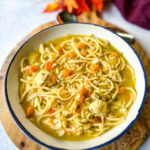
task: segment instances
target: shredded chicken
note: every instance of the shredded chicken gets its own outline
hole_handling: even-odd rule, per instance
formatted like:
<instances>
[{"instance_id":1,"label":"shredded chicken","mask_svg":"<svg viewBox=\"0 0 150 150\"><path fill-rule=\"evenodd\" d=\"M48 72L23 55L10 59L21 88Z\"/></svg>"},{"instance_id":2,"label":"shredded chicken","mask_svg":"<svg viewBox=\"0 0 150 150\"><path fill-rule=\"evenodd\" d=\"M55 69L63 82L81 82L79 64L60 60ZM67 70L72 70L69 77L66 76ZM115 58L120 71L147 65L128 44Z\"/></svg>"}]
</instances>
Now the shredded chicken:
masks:
<instances>
[{"instance_id":1,"label":"shredded chicken","mask_svg":"<svg viewBox=\"0 0 150 150\"><path fill-rule=\"evenodd\" d=\"M107 102L103 102L102 100L97 100L93 101L89 106L89 110L93 113L94 116L105 116L107 112Z\"/></svg>"},{"instance_id":2,"label":"shredded chicken","mask_svg":"<svg viewBox=\"0 0 150 150\"><path fill-rule=\"evenodd\" d=\"M36 76L34 81L37 85L41 85L43 82L44 84L44 82L48 76L49 74L49 72L45 70L41 70Z\"/></svg>"}]
</instances>

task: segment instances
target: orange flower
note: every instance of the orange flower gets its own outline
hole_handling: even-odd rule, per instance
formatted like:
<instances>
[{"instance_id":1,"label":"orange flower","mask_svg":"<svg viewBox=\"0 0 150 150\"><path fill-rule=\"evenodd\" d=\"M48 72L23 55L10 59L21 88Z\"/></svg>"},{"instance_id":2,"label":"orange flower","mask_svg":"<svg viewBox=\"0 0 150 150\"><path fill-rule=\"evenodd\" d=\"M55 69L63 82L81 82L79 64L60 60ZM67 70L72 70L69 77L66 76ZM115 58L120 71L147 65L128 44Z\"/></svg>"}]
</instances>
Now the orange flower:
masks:
<instances>
[{"instance_id":1,"label":"orange flower","mask_svg":"<svg viewBox=\"0 0 150 150\"><path fill-rule=\"evenodd\" d=\"M64 8L65 6L69 13L72 13L73 11L73 9L78 9L78 5L76 1L77 0L64 0L63 5Z\"/></svg>"},{"instance_id":2,"label":"orange flower","mask_svg":"<svg viewBox=\"0 0 150 150\"><path fill-rule=\"evenodd\" d=\"M76 15L80 15L81 13L90 11L90 9L87 3L86 4L86 0L64 0L63 6L63 10L65 11L69 11L68 12Z\"/></svg>"},{"instance_id":3,"label":"orange flower","mask_svg":"<svg viewBox=\"0 0 150 150\"><path fill-rule=\"evenodd\" d=\"M90 0L94 9L98 10L97 11L101 13L103 8L103 0Z\"/></svg>"},{"instance_id":4,"label":"orange flower","mask_svg":"<svg viewBox=\"0 0 150 150\"><path fill-rule=\"evenodd\" d=\"M56 1L52 3L47 5L47 6L44 10L43 12L46 13L46 12L50 12L55 11L61 8L65 11L66 11L75 15L76 15L76 16L81 14L81 13L90 11L90 8L94 8L95 9L99 12L102 12L103 6L103 0L54 0Z\"/></svg>"},{"instance_id":5,"label":"orange flower","mask_svg":"<svg viewBox=\"0 0 150 150\"><path fill-rule=\"evenodd\" d=\"M53 2L55 3L52 3L48 4L46 8L45 8L43 12L45 13L50 12L52 12L57 10L62 7L61 6L61 5L57 3Z\"/></svg>"}]
</instances>

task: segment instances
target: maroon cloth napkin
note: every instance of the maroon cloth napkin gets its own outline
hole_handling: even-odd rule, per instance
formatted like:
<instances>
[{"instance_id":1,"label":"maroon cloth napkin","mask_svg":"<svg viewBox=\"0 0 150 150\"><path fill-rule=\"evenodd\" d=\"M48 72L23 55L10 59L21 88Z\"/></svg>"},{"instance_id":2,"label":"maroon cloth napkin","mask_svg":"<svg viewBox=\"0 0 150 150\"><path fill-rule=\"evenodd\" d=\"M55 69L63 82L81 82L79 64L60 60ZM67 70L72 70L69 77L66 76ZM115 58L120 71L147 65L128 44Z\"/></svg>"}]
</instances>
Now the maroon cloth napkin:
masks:
<instances>
[{"instance_id":1,"label":"maroon cloth napkin","mask_svg":"<svg viewBox=\"0 0 150 150\"><path fill-rule=\"evenodd\" d=\"M147 29L150 29L150 0L113 0L115 4L120 11L124 18L130 22L132 22L132 23Z\"/></svg>"}]
</instances>

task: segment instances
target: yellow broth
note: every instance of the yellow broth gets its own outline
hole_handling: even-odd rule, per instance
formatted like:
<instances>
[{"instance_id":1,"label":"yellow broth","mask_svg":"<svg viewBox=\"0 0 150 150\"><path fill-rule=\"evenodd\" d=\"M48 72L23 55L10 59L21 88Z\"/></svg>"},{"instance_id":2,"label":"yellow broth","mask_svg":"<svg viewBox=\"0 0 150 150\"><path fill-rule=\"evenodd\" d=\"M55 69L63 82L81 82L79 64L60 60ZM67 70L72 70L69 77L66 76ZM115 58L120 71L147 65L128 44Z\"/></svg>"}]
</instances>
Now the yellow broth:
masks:
<instances>
[{"instance_id":1,"label":"yellow broth","mask_svg":"<svg viewBox=\"0 0 150 150\"><path fill-rule=\"evenodd\" d=\"M36 116L33 115L30 119L30 121L36 125L40 129L51 136L52 136L59 139L63 140L74 141L81 141L88 140L96 137L94 136L85 134L77 135L71 135L73 134L68 135L66 134L61 137L59 137L56 133L57 130L51 129L49 126L45 125L42 123L39 124L37 121L37 120ZM122 77L126 80L120 85L125 86L129 86L135 89L135 79L131 76L133 76L132 72L126 67L125 68L121 73ZM56 46L60 45L60 44L62 41L70 39L71 37L78 36L83 37L83 35L66 35L68 36L60 37L51 41L49 41L44 44L44 46L49 46L49 43L51 42ZM114 100L110 103L108 104L108 108L112 105L117 106L121 104L125 101L125 96L124 96L126 93L129 94L131 93L126 92L125 93L117 95L116 100ZM30 54L29 58L30 60L30 64L34 64L37 62L41 63L40 62L38 48L37 48L35 52L31 54ZM116 48L109 44L109 47L106 49L103 50L106 51L116 52L123 58L126 63L126 64L130 65L129 64L127 60L123 55L123 54L119 52ZM21 104L25 112L30 104L30 103L24 100ZM117 114L118 117L122 116L122 115L119 110L117 111L112 110L111 113L113 114ZM24 83L20 82L19 93L23 93L23 91ZM22 76L29 76L30 74L30 72L27 72L21 75ZM111 129L113 126L110 127L110 128L105 131L105 132ZM114 61L110 62L111 63L115 63L115 59ZM128 110L129 112L129 109Z\"/></svg>"}]
</instances>

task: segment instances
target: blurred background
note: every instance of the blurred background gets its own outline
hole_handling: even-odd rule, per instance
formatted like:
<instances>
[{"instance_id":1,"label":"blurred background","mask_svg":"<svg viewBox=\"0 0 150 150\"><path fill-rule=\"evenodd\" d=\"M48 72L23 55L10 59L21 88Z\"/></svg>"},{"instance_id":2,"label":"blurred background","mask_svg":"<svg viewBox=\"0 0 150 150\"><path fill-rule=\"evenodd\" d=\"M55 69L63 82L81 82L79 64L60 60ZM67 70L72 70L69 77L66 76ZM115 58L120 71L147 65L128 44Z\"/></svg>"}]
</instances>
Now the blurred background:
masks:
<instances>
[{"instance_id":1,"label":"blurred background","mask_svg":"<svg viewBox=\"0 0 150 150\"><path fill-rule=\"evenodd\" d=\"M62 9L55 11L44 13L43 12L47 7L49 3L54 2L54 0L0 0L0 69L5 59L11 50L16 44L33 30L41 25L51 21L56 20L56 16ZM102 19L115 25L134 35L136 39L142 46L150 57L150 48L149 46L150 42L150 0L143 0L147 3L143 4L142 0L134 0L136 3L133 4L132 7L127 6L125 7L133 9L136 5L140 1L141 6L144 6L144 9L149 9L146 13L147 18L143 18L143 13L142 11L143 7L142 8L138 6L136 9L139 12L130 11L127 13L124 12L130 10L128 9L122 10L127 3L125 3L125 0L114 0L114 2L109 1L108 6L100 12ZM18 150L6 134L0 122L0 149L3 150ZM139 149L140 150L149 150L150 144L150 139L149 137ZM140 20L135 20L138 18Z\"/></svg>"}]
</instances>

